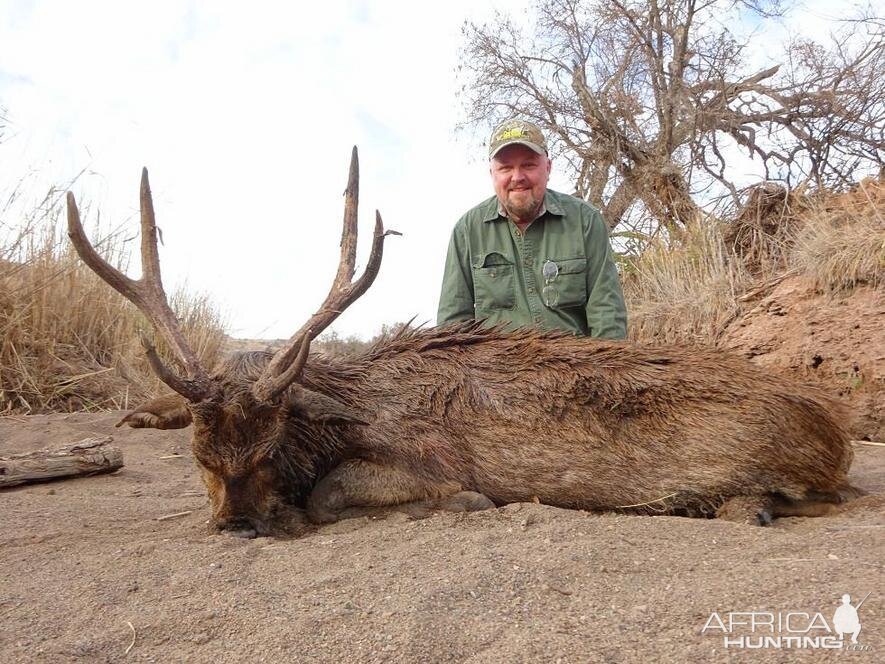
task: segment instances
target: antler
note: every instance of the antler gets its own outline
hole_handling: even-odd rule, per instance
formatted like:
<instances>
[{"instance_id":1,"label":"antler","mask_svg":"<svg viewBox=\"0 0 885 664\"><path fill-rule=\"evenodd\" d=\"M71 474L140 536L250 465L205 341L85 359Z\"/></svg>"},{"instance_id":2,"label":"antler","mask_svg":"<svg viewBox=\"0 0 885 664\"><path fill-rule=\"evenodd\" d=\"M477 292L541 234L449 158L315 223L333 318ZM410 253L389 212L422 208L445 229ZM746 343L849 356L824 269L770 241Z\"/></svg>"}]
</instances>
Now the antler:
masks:
<instances>
[{"instance_id":1,"label":"antler","mask_svg":"<svg viewBox=\"0 0 885 664\"><path fill-rule=\"evenodd\" d=\"M186 341L174 313L169 305L162 285L157 244L157 231L147 169L142 170L140 190L142 279L134 280L126 276L100 257L85 235L74 196L69 190L67 194L68 235L79 256L98 276L135 305L147 318L173 351L176 357L187 373L186 379L179 376L163 364L154 348L146 338L142 338L150 365L161 380L176 392L193 402L202 400L208 396L211 386L210 379Z\"/></svg>"},{"instance_id":2,"label":"antler","mask_svg":"<svg viewBox=\"0 0 885 664\"><path fill-rule=\"evenodd\" d=\"M384 231L381 216L377 210L371 251L365 270L358 280L354 280L358 227L357 214L358 210L359 168L357 147L353 147L346 193L339 267L331 289L320 309L305 323L273 357L263 373L253 387L253 393L257 399L268 402L283 391L299 377L307 358L310 342L320 334L351 304L367 291L377 276L382 259L384 238L388 235L402 235L394 230Z\"/></svg>"}]
</instances>

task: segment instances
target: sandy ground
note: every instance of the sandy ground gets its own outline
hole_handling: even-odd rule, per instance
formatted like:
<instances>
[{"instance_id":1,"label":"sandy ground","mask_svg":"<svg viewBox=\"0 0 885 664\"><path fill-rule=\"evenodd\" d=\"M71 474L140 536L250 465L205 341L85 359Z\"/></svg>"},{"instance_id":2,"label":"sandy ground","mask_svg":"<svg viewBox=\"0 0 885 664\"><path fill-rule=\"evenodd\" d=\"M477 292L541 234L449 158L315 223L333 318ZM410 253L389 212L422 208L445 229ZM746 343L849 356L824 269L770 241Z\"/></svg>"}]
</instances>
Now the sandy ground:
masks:
<instances>
[{"instance_id":1,"label":"sandy ground","mask_svg":"<svg viewBox=\"0 0 885 664\"><path fill-rule=\"evenodd\" d=\"M830 517L781 519L767 529L710 520L589 514L527 503L469 515L441 514L414 522L397 513L385 519L352 519L302 538L241 540L208 532L209 509L188 449L189 431L112 430L117 414L0 418L0 455L65 444L91 435L112 433L125 455L126 467L116 474L42 484L0 492L0 648L3 662L130 661L160 662L331 661L599 662L796 661L799 651L725 649L722 631L701 632L711 613L754 611L821 613L829 623L843 593L851 593L854 602L871 592L860 610L862 650L802 650L802 660L885 662L885 447L858 446L852 481L872 493ZM156 517L190 510L190 514L160 522ZM750 632L737 626L733 637ZM183 458L159 458L178 452Z\"/></svg>"}]
</instances>

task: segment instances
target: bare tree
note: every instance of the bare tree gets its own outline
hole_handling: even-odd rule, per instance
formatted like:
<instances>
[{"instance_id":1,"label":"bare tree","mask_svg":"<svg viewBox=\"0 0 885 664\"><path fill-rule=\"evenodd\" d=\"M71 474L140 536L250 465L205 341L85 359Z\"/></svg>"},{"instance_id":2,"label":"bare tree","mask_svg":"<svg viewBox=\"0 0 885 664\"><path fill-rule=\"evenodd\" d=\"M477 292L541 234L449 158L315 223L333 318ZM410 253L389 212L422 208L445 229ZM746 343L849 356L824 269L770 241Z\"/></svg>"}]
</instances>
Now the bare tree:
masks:
<instances>
[{"instance_id":1,"label":"bare tree","mask_svg":"<svg viewBox=\"0 0 885 664\"><path fill-rule=\"evenodd\" d=\"M461 65L467 125L489 125L506 116L519 115L543 125L552 137L556 153L571 165L577 194L600 207L610 227L637 217L675 234L705 206L724 197L738 203L740 185L729 165L738 150L760 164L767 178L791 182L810 179L820 186L848 180L864 169L880 167L885 163L885 76L885 22L867 14L848 25L853 35L829 49L804 39L786 44L782 61L753 69L748 63L751 37L739 37L728 24L751 16L756 20L771 20L783 12L777 0L539 0L531 31L519 27L513 19L499 14L492 23L464 25L466 46Z\"/></svg>"}]
</instances>

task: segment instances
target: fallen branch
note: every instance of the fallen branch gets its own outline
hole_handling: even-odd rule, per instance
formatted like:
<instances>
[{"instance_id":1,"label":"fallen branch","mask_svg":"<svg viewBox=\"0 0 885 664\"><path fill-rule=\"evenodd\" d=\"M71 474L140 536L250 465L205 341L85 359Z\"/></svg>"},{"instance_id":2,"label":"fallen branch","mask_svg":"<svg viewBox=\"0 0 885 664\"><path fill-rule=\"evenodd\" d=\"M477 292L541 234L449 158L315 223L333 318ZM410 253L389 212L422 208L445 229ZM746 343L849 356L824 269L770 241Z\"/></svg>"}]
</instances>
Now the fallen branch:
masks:
<instances>
[{"instance_id":1,"label":"fallen branch","mask_svg":"<svg viewBox=\"0 0 885 664\"><path fill-rule=\"evenodd\" d=\"M132 637L130 642L123 655L128 655L135 643L136 637L136 632L134 627L131 622L127 621L127 624L132 632Z\"/></svg>"},{"instance_id":2,"label":"fallen branch","mask_svg":"<svg viewBox=\"0 0 885 664\"><path fill-rule=\"evenodd\" d=\"M188 510L180 512L164 515L156 518L157 521L164 521L184 516L191 514L194 510Z\"/></svg>"},{"instance_id":3,"label":"fallen branch","mask_svg":"<svg viewBox=\"0 0 885 664\"><path fill-rule=\"evenodd\" d=\"M114 439L110 436L99 438L90 438L53 450L47 449L0 458L0 489L23 484L112 472L123 467L123 455L120 449L109 444Z\"/></svg>"},{"instance_id":4,"label":"fallen branch","mask_svg":"<svg viewBox=\"0 0 885 664\"><path fill-rule=\"evenodd\" d=\"M746 302L766 294L783 281L799 273L797 269L792 269L753 288L741 296L737 298L739 302Z\"/></svg>"}]
</instances>

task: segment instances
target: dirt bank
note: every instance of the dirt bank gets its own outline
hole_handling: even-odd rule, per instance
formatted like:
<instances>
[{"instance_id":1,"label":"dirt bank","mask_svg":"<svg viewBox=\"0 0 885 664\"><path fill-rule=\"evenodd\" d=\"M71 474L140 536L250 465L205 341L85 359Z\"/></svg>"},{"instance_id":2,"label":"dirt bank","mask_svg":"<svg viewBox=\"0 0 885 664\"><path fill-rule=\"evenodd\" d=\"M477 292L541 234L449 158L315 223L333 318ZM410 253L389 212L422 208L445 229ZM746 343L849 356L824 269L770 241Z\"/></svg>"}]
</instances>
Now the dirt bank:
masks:
<instances>
[{"instance_id":1,"label":"dirt bank","mask_svg":"<svg viewBox=\"0 0 885 664\"><path fill-rule=\"evenodd\" d=\"M816 383L832 394L841 398L852 408L854 416L850 426L854 438L878 441L885 440L885 290L870 286L860 286L843 293L819 293L808 278L794 276L785 278L758 298L747 303L748 311L728 327L718 344L741 353L760 366L782 373L791 373L799 379Z\"/></svg>"}]
</instances>

